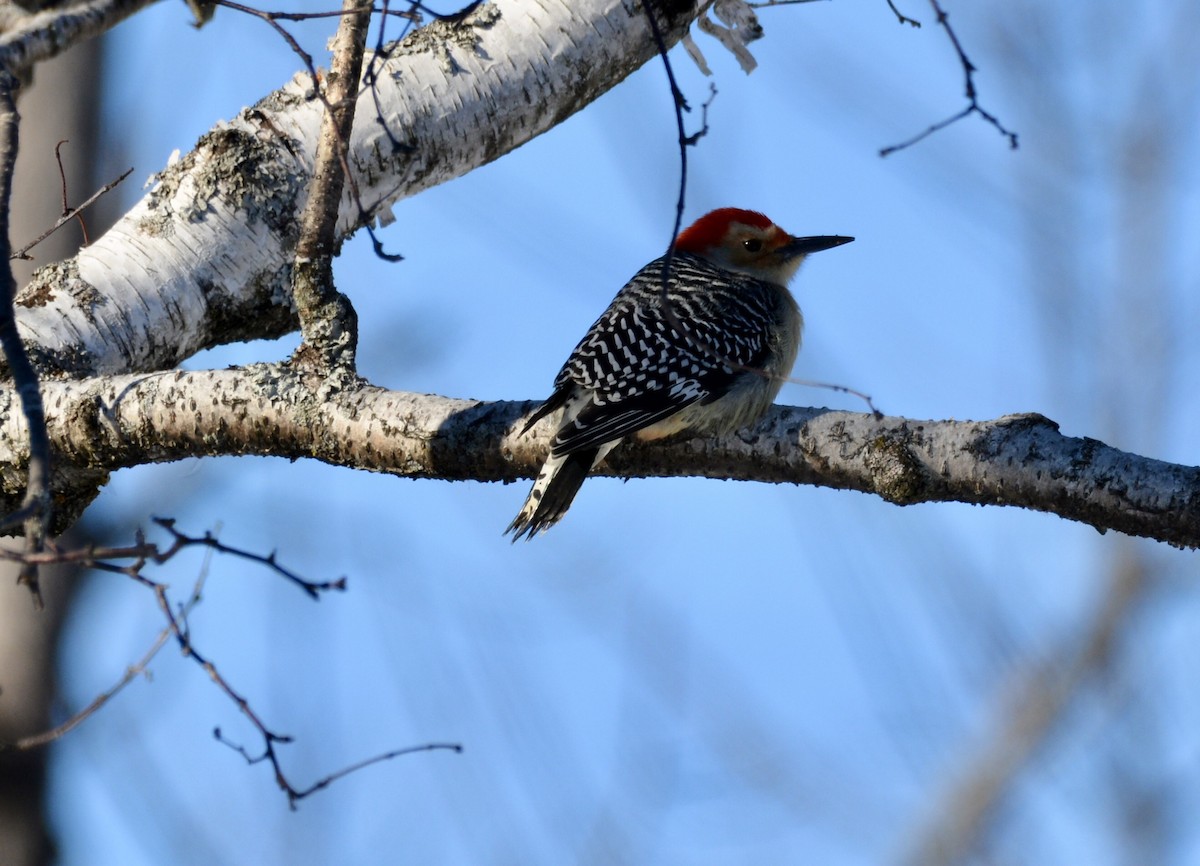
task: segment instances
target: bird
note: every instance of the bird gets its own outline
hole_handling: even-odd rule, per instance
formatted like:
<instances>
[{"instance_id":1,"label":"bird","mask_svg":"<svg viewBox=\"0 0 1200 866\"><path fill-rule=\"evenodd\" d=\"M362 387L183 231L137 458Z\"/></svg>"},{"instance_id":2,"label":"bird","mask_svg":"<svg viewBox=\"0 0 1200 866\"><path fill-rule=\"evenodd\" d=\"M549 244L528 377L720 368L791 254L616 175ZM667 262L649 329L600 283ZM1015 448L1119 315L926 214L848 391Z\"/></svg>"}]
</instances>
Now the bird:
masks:
<instances>
[{"instance_id":1,"label":"bird","mask_svg":"<svg viewBox=\"0 0 1200 866\"><path fill-rule=\"evenodd\" d=\"M530 539L557 523L566 512L590 471L615 447L629 439L649 441L686 432L698 435L724 435L759 420L775 399L799 352L803 322L801 311L787 287L807 255L853 241L847 236L792 236L758 211L727 207L711 211L683 230L665 255L648 263L625 285L577 345L554 380L554 391L527 420L519 435L560 409L550 451L521 509L503 534Z\"/></svg>"}]
</instances>

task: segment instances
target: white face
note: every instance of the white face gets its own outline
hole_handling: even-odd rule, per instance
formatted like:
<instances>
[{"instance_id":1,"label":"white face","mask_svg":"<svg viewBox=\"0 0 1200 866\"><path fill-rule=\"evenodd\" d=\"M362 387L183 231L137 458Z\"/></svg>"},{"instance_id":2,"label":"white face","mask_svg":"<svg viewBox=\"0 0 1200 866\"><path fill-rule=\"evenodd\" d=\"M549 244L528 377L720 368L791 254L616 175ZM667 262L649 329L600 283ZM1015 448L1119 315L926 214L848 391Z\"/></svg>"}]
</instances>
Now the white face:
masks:
<instances>
[{"instance_id":1,"label":"white face","mask_svg":"<svg viewBox=\"0 0 1200 866\"><path fill-rule=\"evenodd\" d=\"M789 245L793 238L781 229L773 225L764 228L733 222L721 242L705 251L706 256L727 269L747 274L758 279L786 286L795 275L806 255L789 250Z\"/></svg>"}]
</instances>

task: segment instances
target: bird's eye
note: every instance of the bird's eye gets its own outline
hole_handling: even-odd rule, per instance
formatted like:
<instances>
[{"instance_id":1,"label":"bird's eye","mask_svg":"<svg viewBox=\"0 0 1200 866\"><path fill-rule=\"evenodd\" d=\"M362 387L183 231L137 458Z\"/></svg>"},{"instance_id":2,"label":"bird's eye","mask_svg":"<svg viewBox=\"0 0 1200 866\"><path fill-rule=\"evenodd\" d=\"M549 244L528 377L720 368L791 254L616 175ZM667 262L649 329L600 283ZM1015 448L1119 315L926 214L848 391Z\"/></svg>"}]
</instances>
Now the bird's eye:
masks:
<instances>
[{"instance_id":1,"label":"bird's eye","mask_svg":"<svg viewBox=\"0 0 1200 866\"><path fill-rule=\"evenodd\" d=\"M763 245L760 239L753 238L742 241L743 248L748 252L756 253L761 251Z\"/></svg>"}]
</instances>

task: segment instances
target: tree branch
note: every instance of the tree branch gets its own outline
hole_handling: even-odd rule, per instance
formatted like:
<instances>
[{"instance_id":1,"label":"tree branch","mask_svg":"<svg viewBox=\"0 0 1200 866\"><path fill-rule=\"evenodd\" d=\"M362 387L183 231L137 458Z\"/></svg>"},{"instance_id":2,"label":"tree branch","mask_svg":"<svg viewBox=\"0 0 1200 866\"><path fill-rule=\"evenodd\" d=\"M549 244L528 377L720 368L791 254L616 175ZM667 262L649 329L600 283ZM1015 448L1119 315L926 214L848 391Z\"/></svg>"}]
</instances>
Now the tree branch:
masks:
<instances>
[{"instance_id":1,"label":"tree branch","mask_svg":"<svg viewBox=\"0 0 1200 866\"><path fill-rule=\"evenodd\" d=\"M0 69L0 345L12 375L14 392L19 398L20 408L25 424L24 440L27 445L29 457L23 479L18 483L24 488L19 508L4 508L0 520L0 532L22 524L28 553L37 553L42 549L51 519L50 476L50 448L38 378L26 352L16 326L14 303L16 287L10 261L11 247L9 218L13 176L18 150L19 117L16 106L17 78L6 70ZM42 606L36 565L26 562L20 571L19 582L28 586L38 609Z\"/></svg>"},{"instance_id":2,"label":"tree branch","mask_svg":"<svg viewBox=\"0 0 1200 866\"><path fill-rule=\"evenodd\" d=\"M345 0L334 44L333 64L325 79L324 101L326 108L316 155L313 178L302 214L293 273L293 295L299 316L304 343L297 352L297 361L305 358L317 362L322 371L341 365L353 372L357 335L357 316L348 298L336 290L333 278L332 261L338 246L336 231L340 203L347 178L347 147L355 118L356 96L362 74L362 62L370 16L370 0Z\"/></svg>"},{"instance_id":3,"label":"tree branch","mask_svg":"<svg viewBox=\"0 0 1200 866\"><path fill-rule=\"evenodd\" d=\"M518 423L534 402L483 402L391 391L367 385L317 392L293 364L265 364L239 369L163 373L44 383L50 439L62 470L55 477L56 490L71 490L71 499L61 496L64 521L74 520L89 500L88 492L107 472L123 467L201 456L258 454L292 458L313 457L327 463L407 477L508 482L531 477L544 459L550 433L543 423L525 436L514 435ZM1019 506L1189 549L1200 547L1200 470L1121 452L1093 439L1064 437L1053 422L1037 414L1007 416L990 422L922 421L818 409L775 407L755 429L719 439L685 439L664 444L621 446L599 468L596 474L623 477L697 476L814 485L872 493L898 505L940 501ZM0 389L0 465L23 466L23 417L13 390ZM20 490L12 471L3 473L0 505L16 503Z\"/></svg>"},{"instance_id":4,"label":"tree branch","mask_svg":"<svg viewBox=\"0 0 1200 866\"><path fill-rule=\"evenodd\" d=\"M996 116L983 108L978 99L978 94L974 81L974 75L977 69L966 54L956 33L950 24L948 15L942 8L937 0L929 0L935 14L938 25L942 27L956 53L964 75L964 87L967 106L953 115L929 126L926 130L898 144L889 146L880 150L879 157L886 157L893 153L910 147L949 126L973 114L977 114L992 126L1009 141L1010 149L1018 149L1018 135L1005 127ZM902 25L906 20L919 28L919 23L912 19L905 19L889 1L892 10L900 18Z\"/></svg>"},{"instance_id":5,"label":"tree branch","mask_svg":"<svg viewBox=\"0 0 1200 866\"><path fill-rule=\"evenodd\" d=\"M74 376L168 369L203 348L238 340L275 337L295 329L297 320L291 304L291 270L301 209L311 175L325 107L311 96L311 78L302 72L284 87L202 137L196 148L158 176L158 185L113 228L70 261L41 269L19 297L19 323L38 369ZM348 161L368 216L388 221L393 203L490 162L568 118L656 55L646 16L631 13L625 0L498 0L481 5L457 21L433 21L371 61L372 85L357 92L359 122L349 140ZM691 3L653 2L666 45L676 43L696 15ZM361 224L363 213L344 197L336 225L339 243Z\"/></svg>"},{"instance_id":6,"label":"tree branch","mask_svg":"<svg viewBox=\"0 0 1200 866\"><path fill-rule=\"evenodd\" d=\"M134 171L131 167L115 179L97 190L82 203L78 206L69 208L65 206L62 214L53 225L46 229L35 239L17 250L10 253L9 258L13 260L29 260L33 258L29 252L49 237L61 227L74 220L79 220L85 245L87 241L86 228L83 224L82 213L104 195L112 190L129 176Z\"/></svg>"},{"instance_id":7,"label":"tree branch","mask_svg":"<svg viewBox=\"0 0 1200 866\"><path fill-rule=\"evenodd\" d=\"M76 44L101 34L145 7L153 4L157 0L92 0L66 7L53 5L45 10L19 18L20 26L0 36L0 67L15 73L25 72L37 63L54 57Z\"/></svg>"},{"instance_id":8,"label":"tree branch","mask_svg":"<svg viewBox=\"0 0 1200 866\"><path fill-rule=\"evenodd\" d=\"M1008 694L1003 695L996 730L992 738L966 759L960 773L937 800L928 826L920 830L903 862L907 866L952 866L967 862L986 837L1007 797L1058 726L1062 725L1071 707L1085 695L1085 687L1110 670L1135 611L1146 600L1155 582L1140 562L1124 562L1118 568L1098 607L1078 634L1071 636L1044 662L1019 672Z\"/></svg>"}]
</instances>

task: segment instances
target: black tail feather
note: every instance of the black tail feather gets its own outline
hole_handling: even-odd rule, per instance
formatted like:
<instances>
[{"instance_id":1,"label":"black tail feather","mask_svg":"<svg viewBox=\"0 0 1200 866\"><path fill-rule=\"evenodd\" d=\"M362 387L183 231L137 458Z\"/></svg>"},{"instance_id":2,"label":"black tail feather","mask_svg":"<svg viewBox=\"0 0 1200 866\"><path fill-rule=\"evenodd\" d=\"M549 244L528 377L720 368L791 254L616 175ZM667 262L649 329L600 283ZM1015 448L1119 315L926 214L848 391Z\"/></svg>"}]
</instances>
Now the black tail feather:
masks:
<instances>
[{"instance_id":1,"label":"black tail feather","mask_svg":"<svg viewBox=\"0 0 1200 866\"><path fill-rule=\"evenodd\" d=\"M521 511L506 530L504 534L513 533L513 542L523 536L529 539L558 522L567 511L595 462L600 449L586 449L567 455L543 489L539 489L541 478L536 481Z\"/></svg>"}]
</instances>

